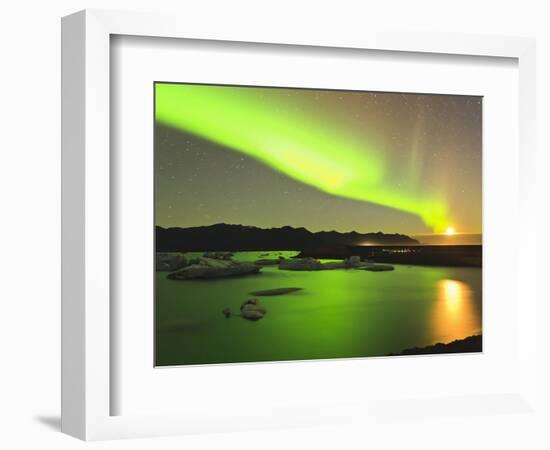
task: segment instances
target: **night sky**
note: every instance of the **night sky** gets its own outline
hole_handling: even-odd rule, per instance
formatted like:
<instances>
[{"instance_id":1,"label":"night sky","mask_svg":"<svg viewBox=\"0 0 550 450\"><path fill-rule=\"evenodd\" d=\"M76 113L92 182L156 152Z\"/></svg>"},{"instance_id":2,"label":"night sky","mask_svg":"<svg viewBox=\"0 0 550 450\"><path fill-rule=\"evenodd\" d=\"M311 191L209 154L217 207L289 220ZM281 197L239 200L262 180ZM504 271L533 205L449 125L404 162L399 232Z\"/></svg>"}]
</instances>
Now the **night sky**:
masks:
<instances>
[{"instance_id":1,"label":"night sky","mask_svg":"<svg viewBox=\"0 0 550 450\"><path fill-rule=\"evenodd\" d=\"M482 97L293 89L167 84L156 84L156 140L155 145L156 223L164 227L187 227L223 223L250 225L267 228L285 226L304 227L312 231L326 230L415 234L442 232L450 226L460 233L481 233Z\"/></svg>"}]
</instances>

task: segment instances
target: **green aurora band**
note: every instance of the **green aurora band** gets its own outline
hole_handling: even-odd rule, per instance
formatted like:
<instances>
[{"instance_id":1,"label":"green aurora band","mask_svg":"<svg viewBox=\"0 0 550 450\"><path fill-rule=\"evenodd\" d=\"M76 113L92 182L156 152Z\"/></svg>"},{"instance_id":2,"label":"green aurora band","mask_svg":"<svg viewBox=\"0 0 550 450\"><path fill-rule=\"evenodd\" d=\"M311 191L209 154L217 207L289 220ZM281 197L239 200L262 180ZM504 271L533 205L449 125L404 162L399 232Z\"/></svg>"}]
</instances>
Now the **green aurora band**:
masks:
<instances>
[{"instance_id":1,"label":"green aurora band","mask_svg":"<svg viewBox=\"0 0 550 450\"><path fill-rule=\"evenodd\" d=\"M381 205L417 215L437 233L445 230L448 223L446 206L442 199L434 196L396 190L389 178L389 165L382 152L377 150L349 131L332 127L328 129L325 123L313 113L305 116L268 97L262 99L258 94L258 90L267 91L272 89L241 87L156 83L155 88L156 119L158 123L188 132L247 155L292 178L332 195Z\"/></svg>"}]
</instances>

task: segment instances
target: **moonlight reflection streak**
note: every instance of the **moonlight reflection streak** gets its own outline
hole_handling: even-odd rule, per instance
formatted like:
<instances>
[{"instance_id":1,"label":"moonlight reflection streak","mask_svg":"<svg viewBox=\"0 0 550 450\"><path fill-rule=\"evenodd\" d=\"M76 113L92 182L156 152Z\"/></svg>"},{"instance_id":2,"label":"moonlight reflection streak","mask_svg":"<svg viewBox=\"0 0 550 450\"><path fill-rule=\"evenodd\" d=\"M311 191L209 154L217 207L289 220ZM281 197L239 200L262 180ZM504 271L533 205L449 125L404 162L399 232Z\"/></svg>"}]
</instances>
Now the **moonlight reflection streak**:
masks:
<instances>
[{"instance_id":1,"label":"moonlight reflection streak","mask_svg":"<svg viewBox=\"0 0 550 450\"><path fill-rule=\"evenodd\" d=\"M480 318L474 311L474 304L473 294L469 286L465 283L460 281L448 279L444 279L437 282L437 291L432 320L435 335L440 342L450 342L456 339L461 339L467 336L478 333L481 328Z\"/></svg>"}]
</instances>

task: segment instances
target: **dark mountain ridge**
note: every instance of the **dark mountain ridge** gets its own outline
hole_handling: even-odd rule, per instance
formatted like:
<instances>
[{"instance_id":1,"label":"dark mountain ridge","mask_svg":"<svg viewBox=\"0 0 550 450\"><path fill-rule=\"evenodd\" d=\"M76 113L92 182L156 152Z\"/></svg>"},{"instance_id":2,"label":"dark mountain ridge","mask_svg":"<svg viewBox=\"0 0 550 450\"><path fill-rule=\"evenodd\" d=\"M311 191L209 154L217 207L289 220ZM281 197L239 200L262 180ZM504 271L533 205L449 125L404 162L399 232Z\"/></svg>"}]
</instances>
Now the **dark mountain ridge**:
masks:
<instances>
[{"instance_id":1,"label":"dark mountain ridge","mask_svg":"<svg viewBox=\"0 0 550 450\"><path fill-rule=\"evenodd\" d=\"M387 245L411 245L418 244L417 240L401 234L385 234L381 232L363 234L355 232L342 233L335 231L325 231L313 233L302 227L296 228L289 226L266 229L250 226L219 223L214 225L184 228L170 228L156 227L156 252L216 251L292 250L326 250L330 252L338 251L345 252L348 246L368 244Z\"/></svg>"}]
</instances>

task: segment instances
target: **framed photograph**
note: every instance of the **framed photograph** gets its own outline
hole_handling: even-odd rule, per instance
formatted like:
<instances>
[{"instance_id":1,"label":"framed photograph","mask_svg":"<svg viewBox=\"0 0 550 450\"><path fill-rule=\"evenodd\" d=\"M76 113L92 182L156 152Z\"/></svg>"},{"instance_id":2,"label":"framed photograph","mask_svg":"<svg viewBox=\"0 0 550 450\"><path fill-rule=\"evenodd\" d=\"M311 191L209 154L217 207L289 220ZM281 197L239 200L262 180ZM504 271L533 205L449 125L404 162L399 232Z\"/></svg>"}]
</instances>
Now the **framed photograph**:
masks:
<instances>
[{"instance_id":1,"label":"framed photograph","mask_svg":"<svg viewBox=\"0 0 550 450\"><path fill-rule=\"evenodd\" d=\"M155 366L364 357L406 354L482 352L482 96L168 83L155 84L155 268Z\"/></svg>"},{"instance_id":2,"label":"framed photograph","mask_svg":"<svg viewBox=\"0 0 550 450\"><path fill-rule=\"evenodd\" d=\"M199 21L153 14L83 11L63 19L63 248L62 431L87 440L393 419L422 414L428 419L448 415L466 418L506 411L520 414L536 414L536 312L535 271L517 263L526 257L533 261L535 209L531 199L534 152L534 43L531 39L441 34L400 34L383 30L327 36L322 30L279 29L275 25L245 22L238 28L225 24L204 28Z\"/></svg>"}]
</instances>

